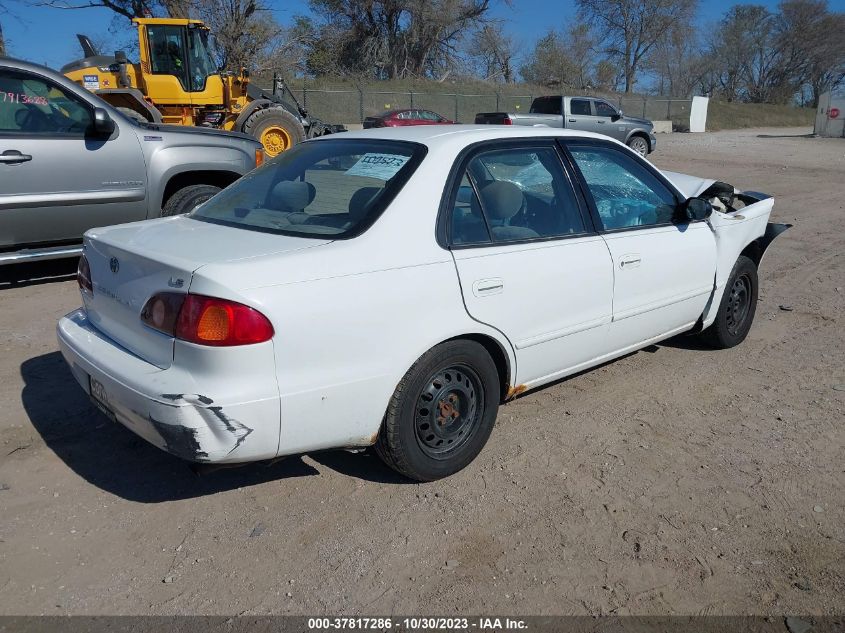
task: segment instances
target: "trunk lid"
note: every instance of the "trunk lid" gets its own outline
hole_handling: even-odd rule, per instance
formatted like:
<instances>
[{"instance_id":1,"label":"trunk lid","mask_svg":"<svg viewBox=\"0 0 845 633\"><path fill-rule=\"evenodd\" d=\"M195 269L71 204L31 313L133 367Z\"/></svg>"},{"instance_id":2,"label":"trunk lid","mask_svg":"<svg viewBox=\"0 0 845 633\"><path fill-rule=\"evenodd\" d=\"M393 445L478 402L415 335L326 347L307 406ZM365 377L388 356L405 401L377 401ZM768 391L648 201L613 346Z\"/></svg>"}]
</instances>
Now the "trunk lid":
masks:
<instances>
[{"instance_id":1,"label":"trunk lid","mask_svg":"<svg viewBox=\"0 0 845 633\"><path fill-rule=\"evenodd\" d=\"M142 359L161 368L169 368L173 359L174 339L144 325L140 319L141 311L149 298L158 292L188 292L193 272L207 264L241 260L309 248L330 243L326 240L289 237L217 225L181 216L92 230L85 234L84 252L89 263L94 290L93 296L83 293L83 300L91 323L110 338Z\"/></svg>"}]
</instances>

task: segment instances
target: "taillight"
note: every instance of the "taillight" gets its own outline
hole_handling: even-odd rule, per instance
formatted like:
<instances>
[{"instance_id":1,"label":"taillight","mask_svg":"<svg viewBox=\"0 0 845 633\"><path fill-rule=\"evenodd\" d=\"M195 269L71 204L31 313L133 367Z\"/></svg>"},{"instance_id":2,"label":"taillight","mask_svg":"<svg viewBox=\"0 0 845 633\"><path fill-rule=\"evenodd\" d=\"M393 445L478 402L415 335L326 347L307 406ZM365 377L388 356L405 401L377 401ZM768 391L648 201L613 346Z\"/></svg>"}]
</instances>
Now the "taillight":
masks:
<instances>
[{"instance_id":1,"label":"taillight","mask_svg":"<svg viewBox=\"0 0 845 633\"><path fill-rule=\"evenodd\" d=\"M513 122L511 118L509 117L505 117L504 121L503 119L503 124L506 125L513 125Z\"/></svg>"},{"instance_id":2,"label":"taillight","mask_svg":"<svg viewBox=\"0 0 845 633\"><path fill-rule=\"evenodd\" d=\"M213 346L236 346L264 342L272 338L274 331L272 325L265 316L255 309L237 302L194 294L160 293L149 299L142 310L141 319L146 325L176 338L197 344Z\"/></svg>"},{"instance_id":3,"label":"taillight","mask_svg":"<svg viewBox=\"0 0 845 633\"><path fill-rule=\"evenodd\" d=\"M93 295L93 285L91 279L90 267L87 259L83 253L80 258L78 265L77 276L77 280L80 290Z\"/></svg>"},{"instance_id":4,"label":"taillight","mask_svg":"<svg viewBox=\"0 0 845 633\"><path fill-rule=\"evenodd\" d=\"M265 157L265 153L262 147L255 150L255 168L260 167L264 163Z\"/></svg>"}]
</instances>

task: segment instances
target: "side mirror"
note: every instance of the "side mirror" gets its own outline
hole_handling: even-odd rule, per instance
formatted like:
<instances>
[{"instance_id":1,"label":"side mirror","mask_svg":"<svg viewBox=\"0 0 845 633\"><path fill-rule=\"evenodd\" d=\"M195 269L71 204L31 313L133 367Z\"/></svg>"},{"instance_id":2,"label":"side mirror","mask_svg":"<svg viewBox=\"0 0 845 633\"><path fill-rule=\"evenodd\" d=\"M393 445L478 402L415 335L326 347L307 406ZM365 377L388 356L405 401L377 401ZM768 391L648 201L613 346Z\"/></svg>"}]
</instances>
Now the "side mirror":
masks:
<instances>
[{"instance_id":1,"label":"side mirror","mask_svg":"<svg viewBox=\"0 0 845 633\"><path fill-rule=\"evenodd\" d=\"M93 113L93 130L97 136L101 136L105 137L111 135L115 129L115 122L104 108L96 107Z\"/></svg>"},{"instance_id":2,"label":"side mirror","mask_svg":"<svg viewBox=\"0 0 845 633\"><path fill-rule=\"evenodd\" d=\"M710 202L704 198L694 197L687 200L682 206L682 210L680 219L682 222L693 221L700 221L709 218L712 214L713 208Z\"/></svg>"},{"instance_id":3,"label":"side mirror","mask_svg":"<svg viewBox=\"0 0 845 633\"><path fill-rule=\"evenodd\" d=\"M125 51L116 51L114 55L115 61L119 64L124 64L128 63L127 56Z\"/></svg>"},{"instance_id":4,"label":"side mirror","mask_svg":"<svg viewBox=\"0 0 845 633\"><path fill-rule=\"evenodd\" d=\"M621 111L616 111L611 117L611 121L615 122L622 118L622 116L623 116Z\"/></svg>"}]
</instances>

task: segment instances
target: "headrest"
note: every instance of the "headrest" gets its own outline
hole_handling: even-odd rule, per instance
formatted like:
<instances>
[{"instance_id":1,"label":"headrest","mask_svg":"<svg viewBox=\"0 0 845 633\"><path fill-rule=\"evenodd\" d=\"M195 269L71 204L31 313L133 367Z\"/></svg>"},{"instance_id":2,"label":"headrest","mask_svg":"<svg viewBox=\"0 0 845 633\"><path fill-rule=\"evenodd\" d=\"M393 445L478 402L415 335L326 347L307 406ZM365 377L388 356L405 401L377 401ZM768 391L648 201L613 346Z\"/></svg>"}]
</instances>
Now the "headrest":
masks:
<instances>
[{"instance_id":1,"label":"headrest","mask_svg":"<svg viewBox=\"0 0 845 633\"><path fill-rule=\"evenodd\" d=\"M495 181L482 186L479 191L484 209L491 220L505 221L513 217L524 207L524 197L522 191L517 185L506 181Z\"/></svg>"},{"instance_id":2,"label":"headrest","mask_svg":"<svg viewBox=\"0 0 845 633\"><path fill-rule=\"evenodd\" d=\"M267 203L269 208L280 211L289 212L301 212L314 200L316 193L314 185L310 183L302 181L280 181L272 189Z\"/></svg>"},{"instance_id":3,"label":"headrest","mask_svg":"<svg viewBox=\"0 0 845 633\"><path fill-rule=\"evenodd\" d=\"M351 197L348 204L348 210L351 220L356 223L360 222L365 218L369 211L373 202L383 189L379 187L362 187L355 192Z\"/></svg>"}]
</instances>

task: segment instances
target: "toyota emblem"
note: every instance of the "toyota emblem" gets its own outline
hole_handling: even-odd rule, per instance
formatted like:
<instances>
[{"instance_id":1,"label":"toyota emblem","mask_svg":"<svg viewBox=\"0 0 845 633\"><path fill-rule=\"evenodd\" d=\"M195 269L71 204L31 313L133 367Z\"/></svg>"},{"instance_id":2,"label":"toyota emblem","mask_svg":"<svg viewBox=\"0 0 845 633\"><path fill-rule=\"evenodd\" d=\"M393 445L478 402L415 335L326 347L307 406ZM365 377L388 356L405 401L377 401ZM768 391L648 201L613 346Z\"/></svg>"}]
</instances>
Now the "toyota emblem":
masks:
<instances>
[{"instance_id":1,"label":"toyota emblem","mask_svg":"<svg viewBox=\"0 0 845 633\"><path fill-rule=\"evenodd\" d=\"M119 261L116 257L111 257L109 264L110 269L112 273L117 274L119 270L120 266Z\"/></svg>"}]
</instances>

